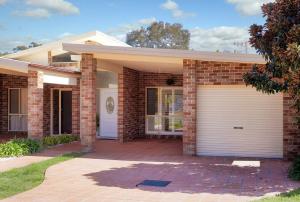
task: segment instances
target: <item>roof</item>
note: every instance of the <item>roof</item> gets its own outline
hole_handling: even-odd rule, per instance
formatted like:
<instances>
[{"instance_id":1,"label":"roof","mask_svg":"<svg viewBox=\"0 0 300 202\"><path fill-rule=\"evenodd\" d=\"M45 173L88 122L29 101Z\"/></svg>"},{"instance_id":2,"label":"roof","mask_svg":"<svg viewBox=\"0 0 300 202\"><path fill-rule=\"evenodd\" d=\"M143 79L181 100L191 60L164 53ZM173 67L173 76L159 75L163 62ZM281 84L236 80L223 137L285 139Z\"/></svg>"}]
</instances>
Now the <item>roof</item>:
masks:
<instances>
[{"instance_id":1,"label":"roof","mask_svg":"<svg viewBox=\"0 0 300 202\"><path fill-rule=\"evenodd\" d=\"M23 73L27 73L28 71L28 67L29 63L27 62L21 61L0 57L0 68L7 69L5 70L10 70Z\"/></svg>"},{"instance_id":2,"label":"roof","mask_svg":"<svg viewBox=\"0 0 300 202\"><path fill-rule=\"evenodd\" d=\"M40 46L28 49L14 53L3 56L4 57L13 59L14 58L18 58L29 55L41 52L42 51L48 51L52 49L62 49L62 43L73 43L82 44L89 40L94 41L102 45L117 46L130 47L129 45L111 36L110 36L98 31L91 31L93 32L89 32L82 34L73 36L65 37L59 40L44 44Z\"/></svg>"},{"instance_id":3,"label":"roof","mask_svg":"<svg viewBox=\"0 0 300 202\"><path fill-rule=\"evenodd\" d=\"M59 72L59 73L76 74L80 74L80 72L78 68L74 68L68 67L67 68L61 67L45 66L37 64L34 64L27 62L11 59L5 58L0 57L0 69L4 69L16 72L24 73L28 73L28 69L30 68L34 68L46 71Z\"/></svg>"},{"instance_id":4,"label":"roof","mask_svg":"<svg viewBox=\"0 0 300 202\"><path fill-rule=\"evenodd\" d=\"M101 55L102 54L125 55L130 56L156 57L163 58L190 59L208 61L230 62L251 63L261 64L265 64L267 62L260 55L254 54L247 54L225 53L213 52L199 51L189 50L167 49L141 48L128 47L114 46L103 46L87 44L83 44L63 43L63 50L73 52L79 54L86 53L97 54Z\"/></svg>"}]
</instances>

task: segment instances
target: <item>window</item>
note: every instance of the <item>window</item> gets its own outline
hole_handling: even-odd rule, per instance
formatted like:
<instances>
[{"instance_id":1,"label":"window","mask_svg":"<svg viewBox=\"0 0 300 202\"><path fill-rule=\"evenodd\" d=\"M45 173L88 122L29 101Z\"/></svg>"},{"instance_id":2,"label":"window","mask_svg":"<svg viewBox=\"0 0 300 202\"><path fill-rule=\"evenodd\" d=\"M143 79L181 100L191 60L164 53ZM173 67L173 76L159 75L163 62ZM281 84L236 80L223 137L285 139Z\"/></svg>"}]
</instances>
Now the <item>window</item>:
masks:
<instances>
[{"instance_id":1,"label":"window","mask_svg":"<svg viewBox=\"0 0 300 202\"><path fill-rule=\"evenodd\" d=\"M9 103L8 110L8 125L9 131L27 131L27 99L28 92L27 94L27 89L23 88L12 88L8 90L8 96L9 94L8 101L8 105Z\"/></svg>"},{"instance_id":2,"label":"window","mask_svg":"<svg viewBox=\"0 0 300 202\"><path fill-rule=\"evenodd\" d=\"M183 92L182 88L178 87L162 87L158 88L147 88L146 91L146 134L152 134L181 135L183 131Z\"/></svg>"}]
</instances>

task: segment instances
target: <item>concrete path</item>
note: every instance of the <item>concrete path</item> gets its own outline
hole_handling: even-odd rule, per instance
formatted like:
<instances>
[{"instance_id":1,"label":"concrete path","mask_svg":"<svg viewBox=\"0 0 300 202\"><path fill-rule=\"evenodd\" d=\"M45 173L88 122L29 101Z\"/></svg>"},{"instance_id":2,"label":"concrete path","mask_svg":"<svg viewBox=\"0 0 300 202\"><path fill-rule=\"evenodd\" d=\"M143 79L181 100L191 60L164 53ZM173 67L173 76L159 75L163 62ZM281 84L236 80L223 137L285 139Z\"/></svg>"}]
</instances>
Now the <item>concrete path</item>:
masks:
<instances>
[{"instance_id":1,"label":"concrete path","mask_svg":"<svg viewBox=\"0 0 300 202\"><path fill-rule=\"evenodd\" d=\"M264 196L300 187L300 183L290 181L286 176L289 163L279 160L269 160L237 158L197 157L181 156L181 142L170 140L161 140L157 141L149 140L121 144L117 142L104 140L96 142L96 151L85 156L61 163L49 168L46 173L46 178L43 184L31 190L9 198L3 201L26 202L78 202L94 201L105 202L127 202L131 201L142 202L208 202L235 202L249 201ZM146 179L151 180L167 180L172 182L167 187L161 188L140 186L136 187L137 184Z\"/></svg>"}]
</instances>

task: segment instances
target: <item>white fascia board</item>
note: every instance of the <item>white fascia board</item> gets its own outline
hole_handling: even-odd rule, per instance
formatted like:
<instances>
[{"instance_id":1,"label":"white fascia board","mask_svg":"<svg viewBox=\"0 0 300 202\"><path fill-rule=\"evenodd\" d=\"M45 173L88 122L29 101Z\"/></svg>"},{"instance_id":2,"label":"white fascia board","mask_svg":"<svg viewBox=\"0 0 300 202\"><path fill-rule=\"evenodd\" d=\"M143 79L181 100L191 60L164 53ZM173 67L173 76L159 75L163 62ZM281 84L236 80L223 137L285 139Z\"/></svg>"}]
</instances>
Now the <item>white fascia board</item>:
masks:
<instances>
[{"instance_id":1,"label":"white fascia board","mask_svg":"<svg viewBox=\"0 0 300 202\"><path fill-rule=\"evenodd\" d=\"M43 77L43 83L57 84L64 85L77 85L77 79L73 77L61 76L60 76L53 74L45 73Z\"/></svg>"},{"instance_id":2,"label":"white fascia board","mask_svg":"<svg viewBox=\"0 0 300 202\"><path fill-rule=\"evenodd\" d=\"M23 73L28 73L28 68L29 62L20 61L11 59L3 58L0 57L0 68L9 70Z\"/></svg>"},{"instance_id":3,"label":"white fascia board","mask_svg":"<svg viewBox=\"0 0 300 202\"><path fill-rule=\"evenodd\" d=\"M85 53L96 54L117 54L143 56L155 57L159 57L187 59L199 60L206 61L229 62L252 63L260 64L264 64L267 62L261 56L254 54L241 54L225 53L209 52L199 51L185 50L165 49L143 48L124 47L116 46L104 46L85 44L77 44L63 43L63 50L73 52L79 54Z\"/></svg>"}]
</instances>

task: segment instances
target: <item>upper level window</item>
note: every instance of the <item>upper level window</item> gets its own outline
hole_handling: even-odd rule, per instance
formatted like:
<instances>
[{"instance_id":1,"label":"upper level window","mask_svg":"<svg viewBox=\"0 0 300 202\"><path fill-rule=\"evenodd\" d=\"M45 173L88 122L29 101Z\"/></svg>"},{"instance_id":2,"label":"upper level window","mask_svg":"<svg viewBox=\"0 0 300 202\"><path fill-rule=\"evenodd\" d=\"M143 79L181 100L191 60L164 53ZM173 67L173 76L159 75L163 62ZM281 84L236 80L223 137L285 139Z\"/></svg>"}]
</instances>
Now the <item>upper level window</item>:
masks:
<instances>
[{"instance_id":1,"label":"upper level window","mask_svg":"<svg viewBox=\"0 0 300 202\"><path fill-rule=\"evenodd\" d=\"M8 125L9 131L27 131L27 107L28 103L27 101L28 97L27 89L25 88L10 88L8 91L8 119Z\"/></svg>"}]
</instances>

